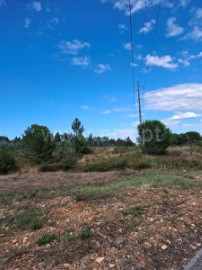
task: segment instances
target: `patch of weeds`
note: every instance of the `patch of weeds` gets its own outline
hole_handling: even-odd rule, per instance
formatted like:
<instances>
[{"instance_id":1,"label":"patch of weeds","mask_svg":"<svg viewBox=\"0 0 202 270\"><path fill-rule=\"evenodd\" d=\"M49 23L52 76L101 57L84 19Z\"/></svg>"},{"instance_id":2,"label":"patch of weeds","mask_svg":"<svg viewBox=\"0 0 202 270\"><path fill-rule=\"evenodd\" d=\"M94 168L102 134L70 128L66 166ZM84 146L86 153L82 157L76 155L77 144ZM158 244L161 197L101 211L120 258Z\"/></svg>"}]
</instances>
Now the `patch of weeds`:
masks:
<instances>
[{"instance_id":1,"label":"patch of weeds","mask_svg":"<svg viewBox=\"0 0 202 270\"><path fill-rule=\"evenodd\" d=\"M42 228L44 225L45 220L41 218L40 217L42 213L41 212L38 208L33 206L33 205L28 204L23 206L22 206L19 208L14 210L13 214L7 215L6 217L2 218L1 222L0 227L8 227L12 230L30 230L34 231Z\"/></svg>"},{"instance_id":2,"label":"patch of weeds","mask_svg":"<svg viewBox=\"0 0 202 270\"><path fill-rule=\"evenodd\" d=\"M40 237L37 241L37 244L40 246L48 244L53 242L54 240L59 241L58 236L54 234L44 234L44 235Z\"/></svg>"},{"instance_id":3,"label":"patch of weeds","mask_svg":"<svg viewBox=\"0 0 202 270\"><path fill-rule=\"evenodd\" d=\"M125 157L121 157L115 157L102 160L87 164L82 168L84 172L101 171L109 171L115 169L125 169L127 166L127 159Z\"/></svg>"},{"instance_id":4,"label":"patch of weeds","mask_svg":"<svg viewBox=\"0 0 202 270\"><path fill-rule=\"evenodd\" d=\"M64 237L64 241L66 242L70 242L76 239L77 237L75 235L65 234Z\"/></svg>"},{"instance_id":5,"label":"patch of weeds","mask_svg":"<svg viewBox=\"0 0 202 270\"><path fill-rule=\"evenodd\" d=\"M83 227L83 228L79 235L77 236L82 239L90 238L92 235L92 234L91 230L88 224L84 224Z\"/></svg>"},{"instance_id":6,"label":"patch of weeds","mask_svg":"<svg viewBox=\"0 0 202 270\"><path fill-rule=\"evenodd\" d=\"M123 215L131 215L136 218L137 218L141 217L144 213L145 209L149 206L144 206L140 205L135 207L131 207L128 209L123 211Z\"/></svg>"},{"instance_id":7,"label":"patch of weeds","mask_svg":"<svg viewBox=\"0 0 202 270\"><path fill-rule=\"evenodd\" d=\"M33 230L37 230L42 228L44 224L43 225L43 221L39 219L39 215L41 214L39 209L30 205L25 205L16 213L15 218L15 224L17 228L17 229L24 230L30 229Z\"/></svg>"},{"instance_id":8,"label":"patch of weeds","mask_svg":"<svg viewBox=\"0 0 202 270\"><path fill-rule=\"evenodd\" d=\"M44 225L42 221L40 220L36 220L32 222L30 226L30 229L34 231L38 230L42 228L43 228Z\"/></svg>"},{"instance_id":9,"label":"patch of weeds","mask_svg":"<svg viewBox=\"0 0 202 270\"><path fill-rule=\"evenodd\" d=\"M77 237L75 234L75 229L74 228L70 228L66 231L68 232L64 235L64 241L66 242L70 242L76 239Z\"/></svg>"},{"instance_id":10,"label":"patch of weeds","mask_svg":"<svg viewBox=\"0 0 202 270\"><path fill-rule=\"evenodd\" d=\"M139 244L143 244L145 241L146 240L142 237L138 237L137 242Z\"/></svg>"}]
</instances>

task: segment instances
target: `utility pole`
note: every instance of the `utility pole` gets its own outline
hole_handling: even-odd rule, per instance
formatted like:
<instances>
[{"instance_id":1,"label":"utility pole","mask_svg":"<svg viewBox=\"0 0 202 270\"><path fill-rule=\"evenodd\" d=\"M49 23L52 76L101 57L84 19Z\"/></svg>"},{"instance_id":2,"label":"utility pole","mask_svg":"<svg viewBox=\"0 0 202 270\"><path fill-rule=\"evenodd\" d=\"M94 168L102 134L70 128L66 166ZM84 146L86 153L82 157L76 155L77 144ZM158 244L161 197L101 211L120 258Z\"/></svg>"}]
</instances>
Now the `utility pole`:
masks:
<instances>
[{"instance_id":1,"label":"utility pole","mask_svg":"<svg viewBox=\"0 0 202 270\"><path fill-rule=\"evenodd\" d=\"M137 85L138 99L139 114L139 123L142 124L142 116L141 105L140 90L140 86L139 81L137 81Z\"/></svg>"}]
</instances>

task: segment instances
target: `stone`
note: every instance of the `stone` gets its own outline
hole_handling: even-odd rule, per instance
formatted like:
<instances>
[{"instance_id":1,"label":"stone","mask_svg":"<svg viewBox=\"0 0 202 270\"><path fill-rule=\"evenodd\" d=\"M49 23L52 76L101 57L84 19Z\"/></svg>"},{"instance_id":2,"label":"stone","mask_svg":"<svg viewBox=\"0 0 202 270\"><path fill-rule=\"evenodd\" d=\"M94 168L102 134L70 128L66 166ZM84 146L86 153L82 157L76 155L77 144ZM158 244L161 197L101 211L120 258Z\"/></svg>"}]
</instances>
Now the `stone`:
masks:
<instances>
[{"instance_id":1,"label":"stone","mask_svg":"<svg viewBox=\"0 0 202 270\"><path fill-rule=\"evenodd\" d=\"M104 257L98 257L96 260L97 263L102 263L104 261Z\"/></svg>"}]
</instances>

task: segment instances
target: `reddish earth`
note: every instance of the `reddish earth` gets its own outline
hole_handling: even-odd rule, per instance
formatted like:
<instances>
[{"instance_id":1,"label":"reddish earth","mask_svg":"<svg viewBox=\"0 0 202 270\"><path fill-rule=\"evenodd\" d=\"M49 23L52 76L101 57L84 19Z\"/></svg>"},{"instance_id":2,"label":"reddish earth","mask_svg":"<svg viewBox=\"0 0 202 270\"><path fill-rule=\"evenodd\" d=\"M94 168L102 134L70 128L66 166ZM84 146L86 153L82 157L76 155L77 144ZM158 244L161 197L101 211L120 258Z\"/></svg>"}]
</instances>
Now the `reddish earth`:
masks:
<instances>
[{"instance_id":1,"label":"reddish earth","mask_svg":"<svg viewBox=\"0 0 202 270\"><path fill-rule=\"evenodd\" d=\"M111 269L136 270L140 269L153 270L181 270L202 245L202 191L201 186L188 189L174 188L134 188L120 192L116 196L80 201L74 196L62 196L54 198L44 199L35 198L31 203L36 207L47 213L47 221L44 227L37 231L13 231L9 223L0 230L0 269L31 269L71 269L106 270ZM41 174L36 183L31 188L45 187L55 179L60 179L63 186L73 184L62 174ZM85 174L71 175L76 183L82 179L82 184L95 179L110 179L110 181L120 175L116 173L109 173L97 174ZM15 201L11 206L2 205L0 209L0 218L13 214L16 209L31 202L25 201ZM31 187L25 182L26 176L21 176L19 181L9 177L3 177L3 181L8 180L7 190L18 190L16 181L23 190ZM58 236L58 240L44 246L37 246L36 240L45 233L50 233ZM84 223L89 225L91 233L89 237L77 237L83 229ZM65 237L71 230L72 241L65 241ZM6 193L6 188L0 183L0 191ZM29 185L37 178L33 174L33 178L28 180ZM55 186L55 181L53 185L58 188L58 182Z\"/></svg>"}]
</instances>

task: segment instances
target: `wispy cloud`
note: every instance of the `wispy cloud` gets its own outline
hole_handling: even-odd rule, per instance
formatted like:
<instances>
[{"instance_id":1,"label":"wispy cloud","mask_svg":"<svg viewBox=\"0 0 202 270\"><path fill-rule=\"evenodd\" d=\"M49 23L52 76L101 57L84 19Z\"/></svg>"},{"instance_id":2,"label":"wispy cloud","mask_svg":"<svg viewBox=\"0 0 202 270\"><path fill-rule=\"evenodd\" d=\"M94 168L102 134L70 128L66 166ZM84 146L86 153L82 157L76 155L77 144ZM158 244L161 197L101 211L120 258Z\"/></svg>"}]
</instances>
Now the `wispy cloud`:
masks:
<instances>
[{"instance_id":1,"label":"wispy cloud","mask_svg":"<svg viewBox=\"0 0 202 270\"><path fill-rule=\"evenodd\" d=\"M185 39L183 40L187 39L191 39L195 41L201 41L202 39L202 30L199 26L195 26L192 31L183 37L182 40Z\"/></svg>"},{"instance_id":2,"label":"wispy cloud","mask_svg":"<svg viewBox=\"0 0 202 270\"><path fill-rule=\"evenodd\" d=\"M147 109L166 111L181 111L185 110L198 111L202 111L202 84L192 83L194 84L180 84L172 86L167 88L163 88L155 91L149 92L144 95L145 105Z\"/></svg>"},{"instance_id":3,"label":"wispy cloud","mask_svg":"<svg viewBox=\"0 0 202 270\"><path fill-rule=\"evenodd\" d=\"M32 4L32 8L36 11L38 12L42 10L42 6L40 1L34 1Z\"/></svg>"},{"instance_id":4,"label":"wispy cloud","mask_svg":"<svg viewBox=\"0 0 202 270\"><path fill-rule=\"evenodd\" d=\"M185 53L181 56L184 58L179 58L178 61L179 63L183 64L184 67L186 67L190 66L191 61L199 58L202 58L202 50L201 52L195 55L189 55L188 52Z\"/></svg>"},{"instance_id":5,"label":"wispy cloud","mask_svg":"<svg viewBox=\"0 0 202 270\"><path fill-rule=\"evenodd\" d=\"M107 95L104 95L103 98L109 103L116 103L118 101L116 97Z\"/></svg>"},{"instance_id":6,"label":"wispy cloud","mask_svg":"<svg viewBox=\"0 0 202 270\"><path fill-rule=\"evenodd\" d=\"M85 56L83 57L77 57L73 58L71 64L75 66L79 66L83 68L85 68L89 66L90 64L90 58Z\"/></svg>"},{"instance_id":7,"label":"wispy cloud","mask_svg":"<svg viewBox=\"0 0 202 270\"><path fill-rule=\"evenodd\" d=\"M173 120L181 120L188 119L197 118L201 116L201 115L194 112L189 112L181 113L183 112L179 112L177 113L170 118L168 119Z\"/></svg>"},{"instance_id":8,"label":"wispy cloud","mask_svg":"<svg viewBox=\"0 0 202 270\"><path fill-rule=\"evenodd\" d=\"M156 22L153 18L151 21L147 22L145 22L144 26L138 31L141 33L146 33L150 32L153 28L154 24L155 25Z\"/></svg>"},{"instance_id":9,"label":"wispy cloud","mask_svg":"<svg viewBox=\"0 0 202 270\"><path fill-rule=\"evenodd\" d=\"M145 2L148 9L149 8L159 4L160 0L131 0L131 10L132 14L133 14L145 8ZM113 3L113 7L123 12L128 16L130 12L129 13L129 9L128 0L101 0L102 3L109 2ZM175 5L174 4L168 0L161 0L161 4L166 7L171 8Z\"/></svg>"},{"instance_id":10,"label":"wispy cloud","mask_svg":"<svg viewBox=\"0 0 202 270\"><path fill-rule=\"evenodd\" d=\"M167 125L173 127L173 126L178 127L180 127L185 126L181 124L181 121L185 120L198 118L202 115L194 112L178 112L176 113L171 117L166 119L163 119L162 122Z\"/></svg>"},{"instance_id":11,"label":"wispy cloud","mask_svg":"<svg viewBox=\"0 0 202 270\"><path fill-rule=\"evenodd\" d=\"M29 28L31 23L31 20L28 16L26 19L25 17L24 24L24 28Z\"/></svg>"},{"instance_id":12,"label":"wispy cloud","mask_svg":"<svg viewBox=\"0 0 202 270\"><path fill-rule=\"evenodd\" d=\"M95 68L94 72L100 74L107 72L105 71L110 71L111 70L111 66L108 64L101 64L97 65L96 70Z\"/></svg>"},{"instance_id":13,"label":"wispy cloud","mask_svg":"<svg viewBox=\"0 0 202 270\"><path fill-rule=\"evenodd\" d=\"M0 0L0 7L6 6L6 1L4 0Z\"/></svg>"},{"instance_id":14,"label":"wispy cloud","mask_svg":"<svg viewBox=\"0 0 202 270\"><path fill-rule=\"evenodd\" d=\"M75 39L72 41L63 41L65 40L61 41L58 45L58 47L61 51L63 53L69 54L76 55L83 49L91 47L89 43L85 41L82 41Z\"/></svg>"},{"instance_id":15,"label":"wispy cloud","mask_svg":"<svg viewBox=\"0 0 202 270\"><path fill-rule=\"evenodd\" d=\"M179 65L173 62L173 58L169 55L162 56L160 57L155 55L153 56L149 54L148 54L145 59L146 61L146 65L156 66L158 67L162 67L168 69L175 70L178 66Z\"/></svg>"},{"instance_id":16,"label":"wispy cloud","mask_svg":"<svg viewBox=\"0 0 202 270\"><path fill-rule=\"evenodd\" d=\"M134 118L138 117L138 114L130 114L126 117L129 118Z\"/></svg>"},{"instance_id":17,"label":"wispy cloud","mask_svg":"<svg viewBox=\"0 0 202 270\"><path fill-rule=\"evenodd\" d=\"M202 8L198 8L195 13L196 14L196 18L199 19L201 19L202 17Z\"/></svg>"},{"instance_id":18,"label":"wispy cloud","mask_svg":"<svg viewBox=\"0 0 202 270\"><path fill-rule=\"evenodd\" d=\"M131 43L125 43L123 46L125 50L131 50L132 48Z\"/></svg>"},{"instance_id":19,"label":"wispy cloud","mask_svg":"<svg viewBox=\"0 0 202 270\"><path fill-rule=\"evenodd\" d=\"M90 107L86 105L82 105L81 108L82 110L86 110L86 111L90 110Z\"/></svg>"},{"instance_id":20,"label":"wispy cloud","mask_svg":"<svg viewBox=\"0 0 202 270\"><path fill-rule=\"evenodd\" d=\"M180 0L180 6L185 7L190 3L190 0Z\"/></svg>"},{"instance_id":21,"label":"wispy cloud","mask_svg":"<svg viewBox=\"0 0 202 270\"><path fill-rule=\"evenodd\" d=\"M128 30L128 27L124 24L119 24L119 26L118 27L121 32L124 32Z\"/></svg>"},{"instance_id":22,"label":"wispy cloud","mask_svg":"<svg viewBox=\"0 0 202 270\"><path fill-rule=\"evenodd\" d=\"M124 107L119 107L121 108L116 108L108 110L103 111L102 114L106 114L105 115L113 113L126 112L132 111L133 109L132 108Z\"/></svg>"},{"instance_id":23,"label":"wispy cloud","mask_svg":"<svg viewBox=\"0 0 202 270\"><path fill-rule=\"evenodd\" d=\"M166 37L174 37L179 35L183 33L184 31L183 27L180 26L175 23L176 19L177 18L172 17L174 18L169 18L167 21L167 32Z\"/></svg>"}]
</instances>

